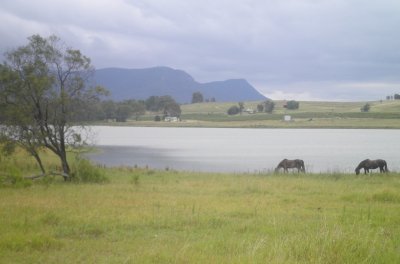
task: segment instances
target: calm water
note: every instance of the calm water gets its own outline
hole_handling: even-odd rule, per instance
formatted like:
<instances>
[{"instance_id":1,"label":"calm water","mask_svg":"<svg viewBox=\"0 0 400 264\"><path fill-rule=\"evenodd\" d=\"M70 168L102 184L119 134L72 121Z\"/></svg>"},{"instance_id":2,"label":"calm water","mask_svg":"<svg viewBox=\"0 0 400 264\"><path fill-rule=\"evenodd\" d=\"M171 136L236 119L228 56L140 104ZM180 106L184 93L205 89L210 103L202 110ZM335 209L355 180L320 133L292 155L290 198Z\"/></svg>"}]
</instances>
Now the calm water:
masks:
<instances>
[{"instance_id":1,"label":"calm water","mask_svg":"<svg viewBox=\"0 0 400 264\"><path fill-rule=\"evenodd\" d=\"M220 172L248 172L273 170L280 161L285 158L291 159L300 158L304 160L306 165L306 170L314 172L341 171L352 172L361 160L368 158L373 159L380 158L385 159L388 163L389 170L400 171L400 130L394 130L302 129L241 129L219 128L152 128L130 127L113 127L99 126L92 128L96 135L96 145L101 149L101 153L89 154L89 158L96 162L110 166L126 165L131 166L135 165L161 169L168 168L180 170Z\"/></svg>"}]
</instances>

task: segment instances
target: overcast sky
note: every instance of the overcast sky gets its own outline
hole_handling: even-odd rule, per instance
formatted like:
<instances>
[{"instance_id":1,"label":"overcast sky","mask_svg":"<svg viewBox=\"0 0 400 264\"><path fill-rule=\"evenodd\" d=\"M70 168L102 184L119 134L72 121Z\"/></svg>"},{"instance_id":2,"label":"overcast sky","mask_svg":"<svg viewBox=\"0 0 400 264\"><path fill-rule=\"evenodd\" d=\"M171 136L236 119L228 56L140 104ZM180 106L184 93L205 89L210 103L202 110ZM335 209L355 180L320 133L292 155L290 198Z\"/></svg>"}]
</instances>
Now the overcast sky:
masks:
<instances>
[{"instance_id":1,"label":"overcast sky","mask_svg":"<svg viewBox=\"0 0 400 264\"><path fill-rule=\"evenodd\" d=\"M272 99L323 100L378 100L395 93L400 93L400 0L182 0L30 0L0 0L0 53L27 43L27 37L37 33L45 37L55 34L72 47L80 50L91 59L96 68L114 67L135 68L166 66L186 71L200 82L240 78L246 79L259 91Z\"/></svg>"}]
</instances>

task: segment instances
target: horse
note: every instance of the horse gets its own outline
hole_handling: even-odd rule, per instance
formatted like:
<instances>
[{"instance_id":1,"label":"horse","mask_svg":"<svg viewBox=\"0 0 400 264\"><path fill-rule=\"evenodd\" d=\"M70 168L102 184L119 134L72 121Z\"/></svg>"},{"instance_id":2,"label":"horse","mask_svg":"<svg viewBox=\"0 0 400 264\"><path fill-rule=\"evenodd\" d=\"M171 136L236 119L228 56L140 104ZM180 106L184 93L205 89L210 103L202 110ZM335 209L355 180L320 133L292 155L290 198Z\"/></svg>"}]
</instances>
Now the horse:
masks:
<instances>
[{"instance_id":1,"label":"horse","mask_svg":"<svg viewBox=\"0 0 400 264\"><path fill-rule=\"evenodd\" d=\"M305 172L305 170L304 161L299 159L292 160L284 159L278 165L275 170L275 172L278 172L280 168L284 168L284 172L288 172L288 169L291 168L297 168L298 172Z\"/></svg>"},{"instance_id":2,"label":"horse","mask_svg":"<svg viewBox=\"0 0 400 264\"><path fill-rule=\"evenodd\" d=\"M375 169L379 168L380 169L380 173L385 172L389 172L386 161L381 159L373 160L367 159L362 161L361 161L359 165L356 167L355 171L357 175L359 174L361 169L364 169L364 174L370 173L369 172L370 169Z\"/></svg>"}]
</instances>

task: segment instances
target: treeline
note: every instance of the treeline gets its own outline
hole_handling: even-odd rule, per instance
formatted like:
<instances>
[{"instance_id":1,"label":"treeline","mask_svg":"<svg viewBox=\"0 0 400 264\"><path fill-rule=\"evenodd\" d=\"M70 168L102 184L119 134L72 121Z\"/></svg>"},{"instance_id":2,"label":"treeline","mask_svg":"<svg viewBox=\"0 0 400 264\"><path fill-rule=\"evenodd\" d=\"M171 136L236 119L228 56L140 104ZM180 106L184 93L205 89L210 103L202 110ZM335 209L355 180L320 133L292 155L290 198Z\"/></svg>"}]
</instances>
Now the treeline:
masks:
<instances>
[{"instance_id":1,"label":"treeline","mask_svg":"<svg viewBox=\"0 0 400 264\"><path fill-rule=\"evenodd\" d=\"M98 100L96 103L86 106L86 115L81 117L83 121L93 121L114 120L118 122L125 122L131 118L137 120L148 111L153 113L158 116L161 115L163 119L168 116L180 117L181 113L180 105L170 96L164 95L166 96L152 96L144 100L140 100L130 99L121 101L105 100Z\"/></svg>"},{"instance_id":2,"label":"treeline","mask_svg":"<svg viewBox=\"0 0 400 264\"><path fill-rule=\"evenodd\" d=\"M238 102L238 105L234 105L230 107L227 111L227 114L230 115L242 114L244 111L250 113L255 113L256 111L252 109L249 109L245 110L245 107L243 102ZM262 113L260 112L271 113L274 111L275 107L275 102L269 99L257 105L257 112ZM299 102L294 100L293 100L286 102L283 106L283 108L294 110L299 109Z\"/></svg>"},{"instance_id":3,"label":"treeline","mask_svg":"<svg viewBox=\"0 0 400 264\"><path fill-rule=\"evenodd\" d=\"M399 94L395 93L397 94L391 95L386 96L386 99L389 100L400 100L400 94Z\"/></svg>"}]
</instances>

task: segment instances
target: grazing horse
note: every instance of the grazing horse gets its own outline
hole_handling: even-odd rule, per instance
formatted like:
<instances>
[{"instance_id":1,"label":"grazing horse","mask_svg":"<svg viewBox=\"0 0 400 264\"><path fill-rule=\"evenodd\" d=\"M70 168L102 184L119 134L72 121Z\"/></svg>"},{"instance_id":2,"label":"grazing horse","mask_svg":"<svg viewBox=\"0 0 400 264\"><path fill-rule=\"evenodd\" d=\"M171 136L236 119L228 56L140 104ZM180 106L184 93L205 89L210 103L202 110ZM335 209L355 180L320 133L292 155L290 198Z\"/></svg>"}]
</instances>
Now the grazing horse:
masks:
<instances>
[{"instance_id":1,"label":"grazing horse","mask_svg":"<svg viewBox=\"0 0 400 264\"><path fill-rule=\"evenodd\" d=\"M360 163L355 170L355 171L357 175L359 174L361 169L364 169L364 174L370 173L369 172L370 169L375 169L379 168L381 173L384 172L389 172L386 161L381 159L373 160L367 159L360 162Z\"/></svg>"},{"instance_id":2,"label":"grazing horse","mask_svg":"<svg viewBox=\"0 0 400 264\"><path fill-rule=\"evenodd\" d=\"M284 159L278 165L275 170L275 172L278 172L280 168L284 168L284 172L288 172L288 169L291 168L297 168L298 172L305 172L305 170L304 161L299 159L292 160Z\"/></svg>"}]
</instances>

